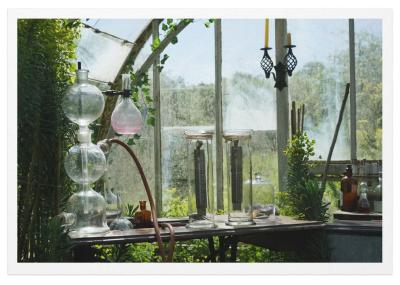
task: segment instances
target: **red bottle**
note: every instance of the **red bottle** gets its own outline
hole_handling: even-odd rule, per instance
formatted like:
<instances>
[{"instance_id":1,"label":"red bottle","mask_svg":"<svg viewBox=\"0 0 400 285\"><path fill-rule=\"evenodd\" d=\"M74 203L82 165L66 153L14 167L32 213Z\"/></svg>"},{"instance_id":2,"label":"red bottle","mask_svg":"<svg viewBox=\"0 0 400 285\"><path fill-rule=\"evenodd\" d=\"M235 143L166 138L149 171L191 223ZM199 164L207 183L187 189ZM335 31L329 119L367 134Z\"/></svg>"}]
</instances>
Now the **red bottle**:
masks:
<instances>
[{"instance_id":1,"label":"red bottle","mask_svg":"<svg viewBox=\"0 0 400 285\"><path fill-rule=\"evenodd\" d=\"M347 165L346 172L345 170L344 176L341 180L341 191L343 195L343 201L342 205L341 210L346 211L354 211L356 210L357 202L357 187L358 185L357 180L352 177L352 167L351 165Z\"/></svg>"}]
</instances>

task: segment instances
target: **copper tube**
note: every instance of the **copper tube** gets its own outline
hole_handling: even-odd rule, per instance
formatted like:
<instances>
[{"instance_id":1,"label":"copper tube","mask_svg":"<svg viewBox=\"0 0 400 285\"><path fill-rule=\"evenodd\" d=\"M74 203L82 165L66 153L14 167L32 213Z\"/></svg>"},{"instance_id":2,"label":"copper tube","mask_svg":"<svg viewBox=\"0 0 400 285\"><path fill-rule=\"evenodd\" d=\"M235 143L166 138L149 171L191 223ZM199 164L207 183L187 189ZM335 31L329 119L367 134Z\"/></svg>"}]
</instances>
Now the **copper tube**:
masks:
<instances>
[{"instance_id":1,"label":"copper tube","mask_svg":"<svg viewBox=\"0 0 400 285\"><path fill-rule=\"evenodd\" d=\"M164 246L161 237L160 230L160 225L158 224L158 220L156 212L156 206L153 197L151 193L150 188L142 167L138 159L131 148L126 144L118 139L114 138L107 141L110 143L115 143L121 146L127 151L134 161L136 165L140 175L145 188L146 193L149 200L155 233L161 256L163 261L172 262L173 253L175 245L175 240L173 227L169 224L165 223L161 225L163 227L168 227L170 234L168 256L166 259Z\"/></svg>"}]
</instances>

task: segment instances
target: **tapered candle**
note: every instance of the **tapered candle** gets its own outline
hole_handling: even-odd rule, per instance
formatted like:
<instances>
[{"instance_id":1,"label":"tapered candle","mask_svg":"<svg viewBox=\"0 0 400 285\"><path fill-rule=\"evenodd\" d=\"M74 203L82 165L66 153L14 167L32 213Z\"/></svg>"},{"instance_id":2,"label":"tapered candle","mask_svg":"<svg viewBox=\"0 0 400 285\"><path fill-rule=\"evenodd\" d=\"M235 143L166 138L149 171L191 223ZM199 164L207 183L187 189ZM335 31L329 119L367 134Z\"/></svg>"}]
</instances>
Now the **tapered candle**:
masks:
<instances>
[{"instance_id":1,"label":"tapered candle","mask_svg":"<svg viewBox=\"0 0 400 285\"><path fill-rule=\"evenodd\" d=\"M291 33L287 33L287 45L291 45L292 44L291 41Z\"/></svg>"},{"instance_id":2,"label":"tapered candle","mask_svg":"<svg viewBox=\"0 0 400 285\"><path fill-rule=\"evenodd\" d=\"M267 48L269 43L269 21L268 17L265 21L265 48Z\"/></svg>"}]
</instances>

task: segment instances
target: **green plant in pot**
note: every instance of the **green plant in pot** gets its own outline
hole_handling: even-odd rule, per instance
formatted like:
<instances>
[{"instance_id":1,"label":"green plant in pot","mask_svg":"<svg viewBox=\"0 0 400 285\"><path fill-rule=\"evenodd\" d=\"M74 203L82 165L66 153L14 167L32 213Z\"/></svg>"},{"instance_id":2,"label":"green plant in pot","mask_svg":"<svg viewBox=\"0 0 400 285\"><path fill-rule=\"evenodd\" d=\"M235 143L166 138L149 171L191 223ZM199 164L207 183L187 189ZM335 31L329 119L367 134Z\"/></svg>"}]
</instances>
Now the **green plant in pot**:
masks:
<instances>
[{"instance_id":1,"label":"green plant in pot","mask_svg":"<svg viewBox=\"0 0 400 285\"><path fill-rule=\"evenodd\" d=\"M310 171L310 159L314 154L314 149L315 141L309 138L305 132L296 132L291 138L285 152L288 161L287 184L286 191L278 193L278 204L282 214L292 216L298 219L326 222L329 217L328 213L329 203L325 203L323 200L324 189L320 188L320 183ZM328 261L330 252L325 233L319 230L315 231L306 232L305 243L301 251L296 252L297 261L315 262Z\"/></svg>"}]
</instances>

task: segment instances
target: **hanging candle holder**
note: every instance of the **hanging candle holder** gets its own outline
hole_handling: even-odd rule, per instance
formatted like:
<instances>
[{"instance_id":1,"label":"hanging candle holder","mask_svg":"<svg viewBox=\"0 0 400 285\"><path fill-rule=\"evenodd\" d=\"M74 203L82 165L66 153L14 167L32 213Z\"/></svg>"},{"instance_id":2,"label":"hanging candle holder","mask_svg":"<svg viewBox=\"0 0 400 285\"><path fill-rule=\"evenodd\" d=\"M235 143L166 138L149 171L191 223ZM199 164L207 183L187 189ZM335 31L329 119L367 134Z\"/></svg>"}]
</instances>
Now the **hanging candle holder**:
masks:
<instances>
[{"instance_id":1,"label":"hanging candle holder","mask_svg":"<svg viewBox=\"0 0 400 285\"><path fill-rule=\"evenodd\" d=\"M194 131L185 131L184 135L186 140L187 150L188 200L189 223L187 225L188 228L200 229L201 228L211 228L215 227L214 217L215 211L215 203L213 181L213 170L212 145L213 131Z\"/></svg>"},{"instance_id":2,"label":"hanging candle holder","mask_svg":"<svg viewBox=\"0 0 400 285\"><path fill-rule=\"evenodd\" d=\"M62 105L65 115L73 122L79 125L77 136L79 144L70 148L65 158L64 163L65 169L67 174L73 181L79 185L79 191L71 196L68 201L68 211L74 215L74 221L71 226L71 229L79 234L84 234L103 233L109 231L106 221L106 205L105 200L102 195L93 190L90 185L98 180L104 173L106 165L106 159L102 149L91 142L91 130L89 130L88 125L97 119L102 114L104 107L104 99L100 90L95 86L89 83L88 78L89 71L80 69L80 63L78 63L77 77L75 84L69 87L63 99Z\"/></svg>"},{"instance_id":3,"label":"hanging candle holder","mask_svg":"<svg viewBox=\"0 0 400 285\"><path fill-rule=\"evenodd\" d=\"M297 46L291 44L291 35L289 32L287 35L287 45L284 45L284 48L288 49L288 50L284 57L275 65L274 64L267 51L272 49L269 47L261 48L264 52L263 56L260 63L261 67L265 73L266 79L270 78L270 74L272 73L275 83L274 87L280 90L288 86L286 80L286 72L288 76L292 76L293 72L297 65L297 59L294 54L292 49ZM272 72L272 69L275 69L275 72Z\"/></svg>"},{"instance_id":4,"label":"hanging candle holder","mask_svg":"<svg viewBox=\"0 0 400 285\"><path fill-rule=\"evenodd\" d=\"M268 50L270 50L273 48L268 47L259 49L264 51L264 54L260 63L263 70L264 70L266 78L270 78L270 75L274 65L273 66L273 62L268 52Z\"/></svg>"},{"instance_id":5,"label":"hanging candle holder","mask_svg":"<svg viewBox=\"0 0 400 285\"><path fill-rule=\"evenodd\" d=\"M251 130L233 130L229 131L225 131L223 137L225 141L226 173L226 183L228 190L228 220L226 224L236 226L254 224L253 220L252 185L252 173L251 150L250 144L251 136Z\"/></svg>"}]
</instances>

